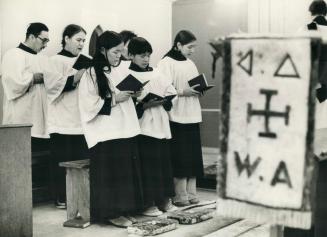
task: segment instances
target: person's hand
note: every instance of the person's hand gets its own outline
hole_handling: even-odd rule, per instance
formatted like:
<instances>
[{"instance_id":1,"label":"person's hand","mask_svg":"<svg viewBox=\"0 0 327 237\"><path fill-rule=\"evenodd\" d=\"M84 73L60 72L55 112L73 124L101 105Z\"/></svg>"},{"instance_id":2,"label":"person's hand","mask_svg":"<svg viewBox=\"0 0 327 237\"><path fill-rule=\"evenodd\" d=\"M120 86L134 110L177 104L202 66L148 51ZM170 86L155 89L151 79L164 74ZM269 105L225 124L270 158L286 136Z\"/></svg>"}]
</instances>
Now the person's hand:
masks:
<instances>
[{"instance_id":1,"label":"person's hand","mask_svg":"<svg viewBox=\"0 0 327 237\"><path fill-rule=\"evenodd\" d=\"M33 76L33 84L40 84L44 82L43 73L34 73Z\"/></svg>"},{"instance_id":2,"label":"person's hand","mask_svg":"<svg viewBox=\"0 0 327 237\"><path fill-rule=\"evenodd\" d=\"M134 92L132 91L122 91L118 93L115 98L116 98L116 102L118 103L123 102L129 99Z\"/></svg>"},{"instance_id":3,"label":"person's hand","mask_svg":"<svg viewBox=\"0 0 327 237\"><path fill-rule=\"evenodd\" d=\"M152 100L148 101L149 102L143 104L143 108L144 110L149 108L158 106L163 104L164 102L164 100Z\"/></svg>"},{"instance_id":4,"label":"person's hand","mask_svg":"<svg viewBox=\"0 0 327 237\"><path fill-rule=\"evenodd\" d=\"M74 76L74 84L77 85L81 79L82 76L86 70L87 69L82 69L78 71L77 72Z\"/></svg>"},{"instance_id":5,"label":"person's hand","mask_svg":"<svg viewBox=\"0 0 327 237\"><path fill-rule=\"evenodd\" d=\"M199 86L199 84L195 84L197 85L193 85L192 87L189 87L183 90L183 92L182 96L196 96L200 95L200 92L194 89L195 88Z\"/></svg>"},{"instance_id":6,"label":"person's hand","mask_svg":"<svg viewBox=\"0 0 327 237\"><path fill-rule=\"evenodd\" d=\"M132 94L132 97L136 98L140 96L141 96L141 94L143 90L143 88L139 91L137 91Z\"/></svg>"}]
</instances>

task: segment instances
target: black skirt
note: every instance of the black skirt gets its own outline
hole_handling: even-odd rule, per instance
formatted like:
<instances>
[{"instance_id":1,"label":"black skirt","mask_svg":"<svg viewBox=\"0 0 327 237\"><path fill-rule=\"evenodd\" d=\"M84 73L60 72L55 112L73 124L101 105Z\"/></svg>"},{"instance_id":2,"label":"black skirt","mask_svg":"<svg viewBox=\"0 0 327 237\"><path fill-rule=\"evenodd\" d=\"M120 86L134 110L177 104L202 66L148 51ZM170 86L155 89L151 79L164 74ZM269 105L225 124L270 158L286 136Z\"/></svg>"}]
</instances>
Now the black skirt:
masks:
<instances>
[{"instance_id":1,"label":"black skirt","mask_svg":"<svg viewBox=\"0 0 327 237\"><path fill-rule=\"evenodd\" d=\"M187 177L196 177L201 178L203 175L203 162L201 144L199 123L187 124L182 124L170 121L170 125L172 134L171 145L171 159L173 167L173 171L174 177L180 177L178 178Z\"/></svg>"},{"instance_id":2,"label":"black skirt","mask_svg":"<svg viewBox=\"0 0 327 237\"><path fill-rule=\"evenodd\" d=\"M143 186L144 202L146 206L150 206L154 203L159 204L166 198L175 196L172 168L170 157L170 147L169 140L165 139L157 139L149 136L139 135L139 148L141 164L142 178Z\"/></svg>"},{"instance_id":3,"label":"black skirt","mask_svg":"<svg viewBox=\"0 0 327 237\"><path fill-rule=\"evenodd\" d=\"M316 186L315 212L314 214L315 236L327 236L327 224L326 226L327 220L327 160L322 160L324 161L321 161L317 164L318 168L318 174Z\"/></svg>"},{"instance_id":4,"label":"black skirt","mask_svg":"<svg viewBox=\"0 0 327 237\"><path fill-rule=\"evenodd\" d=\"M105 222L110 218L115 218L123 215L135 213L143 208L143 199L139 157L137 143L137 139L135 138L118 139L101 142L91 148L90 171L90 192L91 222Z\"/></svg>"},{"instance_id":5,"label":"black skirt","mask_svg":"<svg viewBox=\"0 0 327 237\"><path fill-rule=\"evenodd\" d=\"M71 135L59 134L55 133L50 135L50 139L51 155L52 157L51 162L52 192L53 190L54 201L65 202L66 200L66 172L64 167L59 167L59 163L62 162L78 160L87 159L89 158L89 153L86 141L84 135Z\"/></svg>"}]
</instances>

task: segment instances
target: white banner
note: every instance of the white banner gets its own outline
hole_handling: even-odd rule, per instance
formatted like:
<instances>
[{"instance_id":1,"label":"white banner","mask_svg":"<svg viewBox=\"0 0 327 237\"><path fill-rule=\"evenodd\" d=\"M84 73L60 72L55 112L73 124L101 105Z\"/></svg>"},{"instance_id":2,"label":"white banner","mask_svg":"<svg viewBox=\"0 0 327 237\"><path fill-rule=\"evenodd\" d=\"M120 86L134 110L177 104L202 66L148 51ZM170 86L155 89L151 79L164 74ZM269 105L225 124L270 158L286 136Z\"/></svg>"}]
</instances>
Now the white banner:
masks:
<instances>
[{"instance_id":1,"label":"white banner","mask_svg":"<svg viewBox=\"0 0 327 237\"><path fill-rule=\"evenodd\" d=\"M223 162L224 169L218 178L219 187L222 200L218 201L218 212L229 216L249 218L297 227L309 228L311 224L310 191L310 185L312 174L313 158L308 154L312 154L314 105L312 70L318 70L312 67L312 41L308 38L252 38L241 39L235 38L227 41L225 55L225 70L223 104L223 136L222 140Z\"/></svg>"}]
</instances>

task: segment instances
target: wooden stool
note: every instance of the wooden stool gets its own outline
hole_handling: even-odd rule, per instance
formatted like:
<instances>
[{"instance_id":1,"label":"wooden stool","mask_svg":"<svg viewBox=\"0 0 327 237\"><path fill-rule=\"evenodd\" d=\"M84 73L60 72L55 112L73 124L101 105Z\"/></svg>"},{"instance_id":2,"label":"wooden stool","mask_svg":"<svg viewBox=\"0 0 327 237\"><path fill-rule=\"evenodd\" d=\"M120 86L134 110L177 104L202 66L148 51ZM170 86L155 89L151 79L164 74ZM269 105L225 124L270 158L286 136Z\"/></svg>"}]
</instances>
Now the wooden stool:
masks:
<instances>
[{"instance_id":1,"label":"wooden stool","mask_svg":"<svg viewBox=\"0 0 327 237\"><path fill-rule=\"evenodd\" d=\"M66 227L71 227L84 228L90 225L90 193L89 170L89 159L84 160L79 160L59 163L59 166L66 168L66 191L67 201L66 199L67 207L67 221L62 224Z\"/></svg>"}]
</instances>

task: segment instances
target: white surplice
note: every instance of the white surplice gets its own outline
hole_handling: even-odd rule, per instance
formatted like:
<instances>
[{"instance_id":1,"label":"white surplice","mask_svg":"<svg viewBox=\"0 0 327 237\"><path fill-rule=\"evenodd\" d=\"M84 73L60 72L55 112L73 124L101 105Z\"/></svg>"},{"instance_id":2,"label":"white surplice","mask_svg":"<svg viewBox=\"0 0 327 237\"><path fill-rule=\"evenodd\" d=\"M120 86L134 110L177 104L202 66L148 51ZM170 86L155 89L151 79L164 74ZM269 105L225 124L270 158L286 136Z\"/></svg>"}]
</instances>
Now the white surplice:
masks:
<instances>
[{"instance_id":1,"label":"white surplice","mask_svg":"<svg viewBox=\"0 0 327 237\"><path fill-rule=\"evenodd\" d=\"M93 67L84 73L79 85L78 91L79 97L79 105L83 130L89 148L90 148L101 142L115 139L130 138L140 134L140 128L136 112L132 98L130 98L123 102L118 103L112 107L110 115L100 115L99 112L102 108L104 104L104 100L99 95L96 81L96 77ZM122 70L119 66L118 68L112 68L111 73L105 73L109 83L116 93L120 93L116 87L128 74L127 67Z\"/></svg>"},{"instance_id":2,"label":"white surplice","mask_svg":"<svg viewBox=\"0 0 327 237\"><path fill-rule=\"evenodd\" d=\"M3 108L3 124L32 124L31 133L32 137L45 138L49 137L46 126L47 109L46 102L46 96L44 84L33 84L33 73L42 73L47 66L48 60L46 56L31 53L18 48L14 48L7 51L3 58L2 65L2 84L4 89Z\"/></svg>"}]
</instances>

